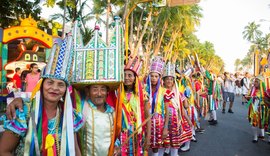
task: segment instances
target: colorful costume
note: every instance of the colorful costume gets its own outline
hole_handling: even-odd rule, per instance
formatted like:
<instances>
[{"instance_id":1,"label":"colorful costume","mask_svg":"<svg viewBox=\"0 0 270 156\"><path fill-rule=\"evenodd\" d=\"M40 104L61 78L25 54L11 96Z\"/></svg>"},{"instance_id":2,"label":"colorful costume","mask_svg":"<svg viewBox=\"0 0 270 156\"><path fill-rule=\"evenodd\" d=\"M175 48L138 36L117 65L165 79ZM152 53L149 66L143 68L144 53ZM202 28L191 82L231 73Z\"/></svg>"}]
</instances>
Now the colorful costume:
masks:
<instances>
[{"instance_id":1,"label":"colorful costume","mask_svg":"<svg viewBox=\"0 0 270 156\"><path fill-rule=\"evenodd\" d=\"M122 104L119 100L110 104L116 106L114 110L107 103L105 104L106 112L102 112L96 109L95 104L90 101L91 98L78 93L84 93L88 85L103 85L107 87L109 91L113 91L118 88L123 81L124 54L123 43L123 33L119 17L115 17L114 27L109 44L103 41L99 33L99 26L95 27L94 35L87 44L83 44L83 39L80 28L81 24L76 21L73 33L74 37L72 50L75 52L75 58L73 63L72 84L78 91L74 91L73 99L77 110L83 112L83 115L86 121L84 127L79 132L79 137L80 147L82 151L82 155L100 156L113 155L116 138L120 135L122 120Z\"/></svg>"},{"instance_id":2,"label":"colorful costume","mask_svg":"<svg viewBox=\"0 0 270 156\"><path fill-rule=\"evenodd\" d=\"M125 70L129 70L133 72L135 76L134 90L131 92L126 92L123 85L121 85L121 89L122 93L121 92L120 97L122 100L122 127L120 136L121 148L121 155L124 156L143 156L145 152L143 146L145 134L145 126L139 128L142 124L142 123L145 119L144 114L144 110L143 93L141 83L139 82L138 73L141 63L140 59L137 57L131 57L129 60L128 64L124 68ZM138 131L134 136L129 139L128 138L136 131Z\"/></svg>"},{"instance_id":3,"label":"colorful costume","mask_svg":"<svg viewBox=\"0 0 270 156\"><path fill-rule=\"evenodd\" d=\"M180 146L180 136L181 130L180 132L181 122L180 102L178 90L176 86L176 82L175 80L176 76L175 71L175 66L169 62L168 62L164 71L163 75L163 79L167 77L171 77L173 78L175 82L174 83L173 90L171 91L166 91L165 96L168 98L166 99L170 99L168 102L169 112L168 110L169 116L169 120L168 129L169 133L168 137L165 138L164 142L164 146L165 148L169 148L169 147L178 149Z\"/></svg>"},{"instance_id":4,"label":"colorful costume","mask_svg":"<svg viewBox=\"0 0 270 156\"><path fill-rule=\"evenodd\" d=\"M5 121L5 128L10 130L17 134L21 137L20 143L20 147L16 151L18 155L56 155L60 156L65 155L75 155L74 133L81 127L83 123L81 114L73 110L72 101L71 101L69 88L67 87L64 99L64 101L58 101L57 114L54 118L49 120L45 111L43 103L43 96L40 88L43 83L43 79L41 79L33 90L31 100L26 101L24 107L23 112L16 111L17 117L15 120L9 121ZM73 62L73 53L70 49L72 38L69 34L63 42L62 40L55 43L52 49L49 60L45 70L43 72L42 78L49 78L61 80L65 82L68 87L70 81L68 79L70 76L70 66L69 62Z\"/></svg>"},{"instance_id":5,"label":"colorful costume","mask_svg":"<svg viewBox=\"0 0 270 156\"><path fill-rule=\"evenodd\" d=\"M262 99L264 95L264 89L256 89L254 86L251 90L250 95L252 98L249 100L248 105L248 117L250 124L254 127L259 127L260 129L264 129L267 125L269 123L266 123L268 115L267 112L268 112L268 108L267 106ZM261 87L263 87L262 84Z\"/></svg>"},{"instance_id":6,"label":"colorful costume","mask_svg":"<svg viewBox=\"0 0 270 156\"><path fill-rule=\"evenodd\" d=\"M260 130L260 136L263 137L264 137L264 132L268 125L268 106L266 105L264 96L266 95L265 88L264 78L260 75L256 77L254 81L254 85L252 88L250 94L249 92L250 98L247 105L249 109L248 112L248 119L251 125L252 125L252 129L254 138L252 142L255 143L259 142L258 141L258 127Z\"/></svg>"},{"instance_id":7,"label":"colorful costume","mask_svg":"<svg viewBox=\"0 0 270 156\"><path fill-rule=\"evenodd\" d=\"M27 130L33 126L28 124L27 124L30 118L35 107L37 101L34 99L32 103L30 102L25 101L24 104L23 109L23 113L16 109L16 114L17 118L13 120L7 120L4 122L4 126L6 130L9 130L13 132L18 135L21 139L20 140L19 146L17 146L15 153L15 155L22 155L26 152L34 152L30 149L32 149L31 145L27 144L26 140L26 135L28 132ZM60 151L62 135L62 131L63 127L61 123L63 122L63 108L59 107L61 108L58 108L56 117L52 119L48 120L48 129L47 134L51 134L55 141L52 148L53 148L53 152L55 156L57 155L60 156ZM82 127L83 123L82 116L81 114L76 112L77 111L73 111L73 122L74 132L76 132ZM37 135L38 139L39 146L41 146L42 139L42 135ZM39 97L41 95L36 95L36 97L38 96ZM38 129L38 134L39 134L39 130ZM42 126L41 123L40 126Z\"/></svg>"},{"instance_id":8,"label":"colorful costume","mask_svg":"<svg viewBox=\"0 0 270 156\"><path fill-rule=\"evenodd\" d=\"M149 111L151 115L153 115L151 119L151 146L150 146L152 149L157 148L163 148L163 141L162 136L164 127L165 117L165 102L168 102L169 99L168 99L164 96L166 92L166 88L165 90L161 85L161 80L159 79L155 87L156 87L154 93L152 90L151 80L150 75L147 77L146 84L146 91L148 94L150 105L150 109ZM150 73L153 72L157 73L161 76L163 72L164 62L162 58L160 57L155 57L151 63L150 69Z\"/></svg>"}]
</instances>

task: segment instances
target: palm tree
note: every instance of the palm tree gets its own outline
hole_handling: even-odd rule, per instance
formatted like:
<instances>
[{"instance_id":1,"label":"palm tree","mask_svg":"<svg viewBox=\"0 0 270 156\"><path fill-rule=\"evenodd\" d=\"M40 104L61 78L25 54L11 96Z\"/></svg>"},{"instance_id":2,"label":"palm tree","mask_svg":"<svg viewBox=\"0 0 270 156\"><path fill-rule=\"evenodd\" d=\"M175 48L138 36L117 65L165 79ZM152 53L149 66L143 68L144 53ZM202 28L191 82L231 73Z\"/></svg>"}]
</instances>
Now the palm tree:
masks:
<instances>
[{"instance_id":1,"label":"palm tree","mask_svg":"<svg viewBox=\"0 0 270 156\"><path fill-rule=\"evenodd\" d=\"M241 33L243 34L243 38L248 40L250 42L254 44L256 44L256 40L261 37L262 33L263 32L259 30L260 24L256 24L253 20L253 22L249 23L248 24L244 29L246 29Z\"/></svg>"}]
</instances>

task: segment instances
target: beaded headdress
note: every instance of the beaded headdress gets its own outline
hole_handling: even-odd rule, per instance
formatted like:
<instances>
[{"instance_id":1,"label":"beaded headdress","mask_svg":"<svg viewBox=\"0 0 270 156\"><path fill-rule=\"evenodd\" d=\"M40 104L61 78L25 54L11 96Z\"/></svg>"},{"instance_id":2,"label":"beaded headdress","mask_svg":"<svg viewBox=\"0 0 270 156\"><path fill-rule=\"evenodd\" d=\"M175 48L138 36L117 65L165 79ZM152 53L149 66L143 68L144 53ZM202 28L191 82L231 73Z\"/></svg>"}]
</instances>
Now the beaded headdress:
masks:
<instances>
[{"instance_id":1,"label":"beaded headdress","mask_svg":"<svg viewBox=\"0 0 270 156\"><path fill-rule=\"evenodd\" d=\"M123 82L124 60L123 37L123 31L120 22L120 18L116 16L115 20L113 33L110 41L108 44L102 40L99 34L99 28L97 25L95 28L94 36L87 44L83 44L82 39L82 35L80 32L80 25L76 21L73 34L74 36L74 62L73 69L72 78L71 82L74 87L81 89L86 86L93 84L100 84L108 86L112 90L118 88L121 82Z\"/></svg>"},{"instance_id":2,"label":"beaded headdress","mask_svg":"<svg viewBox=\"0 0 270 156\"><path fill-rule=\"evenodd\" d=\"M137 76L139 71L140 70L141 64L142 63L140 58L138 56L134 57L131 56L129 59L127 64L125 65L124 70L129 70L133 71Z\"/></svg>"},{"instance_id":3,"label":"beaded headdress","mask_svg":"<svg viewBox=\"0 0 270 156\"><path fill-rule=\"evenodd\" d=\"M69 84L71 72L71 67L73 60L73 51L71 50L72 48L72 37L70 33L64 40L58 39L56 39L53 46L49 57L48 62L43 72L42 77L43 78L53 78L65 81L68 85Z\"/></svg>"},{"instance_id":4,"label":"beaded headdress","mask_svg":"<svg viewBox=\"0 0 270 156\"><path fill-rule=\"evenodd\" d=\"M170 62L168 62L165 67L163 74L163 77L170 76L175 78L176 77L175 68L175 64L173 64Z\"/></svg>"},{"instance_id":5,"label":"beaded headdress","mask_svg":"<svg viewBox=\"0 0 270 156\"><path fill-rule=\"evenodd\" d=\"M150 68L150 73L153 72L155 72L161 75L163 74L163 71L165 63L162 57L158 56L157 56L155 57L154 57L151 63Z\"/></svg>"}]
</instances>

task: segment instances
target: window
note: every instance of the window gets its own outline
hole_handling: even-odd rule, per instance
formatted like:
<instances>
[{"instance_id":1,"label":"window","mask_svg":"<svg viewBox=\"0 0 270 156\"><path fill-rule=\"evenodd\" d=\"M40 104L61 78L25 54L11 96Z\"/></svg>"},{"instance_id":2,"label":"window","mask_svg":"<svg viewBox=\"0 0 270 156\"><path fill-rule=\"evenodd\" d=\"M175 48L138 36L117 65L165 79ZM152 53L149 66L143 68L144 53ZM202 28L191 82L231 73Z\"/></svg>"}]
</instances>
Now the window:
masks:
<instances>
[{"instance_id":1,"label":"window","mask_svg":"<svg viewBox=\"0 0 270 156\"><path fill-rule=\"evenodd\" d=\"M25 54L25 61L30 61L30 54Z\"/></svg>"},{"instance_id":2,"label":"window","mask_svg":"<svg viewBox=\"0 0 270 156\"><path fill-rule=\"evenodd\" d=\"M38 56L35 54L33 54L33 61L38 61Z\"/></svg>"}]
</instances>

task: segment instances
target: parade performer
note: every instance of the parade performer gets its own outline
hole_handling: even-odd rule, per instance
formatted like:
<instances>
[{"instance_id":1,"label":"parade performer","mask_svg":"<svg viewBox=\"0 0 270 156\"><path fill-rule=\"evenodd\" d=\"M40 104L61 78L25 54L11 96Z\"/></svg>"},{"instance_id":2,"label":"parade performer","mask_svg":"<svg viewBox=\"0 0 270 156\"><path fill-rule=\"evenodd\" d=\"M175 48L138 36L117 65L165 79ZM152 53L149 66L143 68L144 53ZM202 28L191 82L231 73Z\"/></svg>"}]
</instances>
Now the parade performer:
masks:
<instances>
[{"instance_id":1,"label":"parade performer","mask_svg":"<svg viewBox=\"0 0 270 156\"><path fill-rule=\"evenodd\" d=\"M104 155L104 156L108 155L109 148L112 142L113 129L114 123L114 110L111 106L106 103L106 101L108 94L108 86L101 84L93 84L91 85L84 86L84 89L87 88L86 96L80 95L81 94L76 94L74 99L76 99L77 104L82 104L77 107L82 108L83 115L85 120L84 126L79 130L79 142L81 151L83 156L93 155L98 156Z\"/></svg>"},{"instance_id":2,"label":"parade performer","mask_svg":"<svg viewBox=\"0 0 270 156\"><path fill-rule=\"evenodd\" d=\"M189 129L190 129L191 133L191 139L189 139L185 142L185 146L181 147L181 151L183 151L184 152L189 150L190 148L190 142L191 140L195 142L197 141L195 137L195 128L199 125L197 111L195 107L195 101L193 93L191 86L191 83L189 77L188 77L189 75L185 74L188 72L185 72L182 76L179 82L180 92L181 92L184 99L183 98L183 103L184 115L187 115L188 117L189 118L185 117L190 124L189 124L190 128L189 128L187 132L189 132ZM187 126L186 124L185 126Z\"/></svg>"},{"instance_id":3,"label":"parade performer","mask_svg":"<svg viewBox=\"0 0 270 156\"><path fill-rule=\"evenodd\" d=\"M208 106L209 106L207 103L207 90L205 88L204 84L203 77L202 77L200 72L197 72L195 75L194 83L195 89L195 98L197 102L197 106L199 114L201 117L205 117L207 113L208 109L209 110Z\"/></svg>"},{"instance_id":4,"label":"parade performer","mask_svg":"<svg viewBox=\"0 0 270 156\"><path fill-rule=\"evenodd\" d=\"M165 153L170 153L171 156L177 156L178 154L178 149L180 148L180 144L181 124L181 118L182 118L180 106L180 95L178 89L175 82L176 82L175 78L176 78L175 70L175 66L169 62L168 62L164 71L163 78L163 86L171 92L166 92L166 96L171 97L171 99L168 104L169 110L169 121L168 130L169 134L164 140L164 147L166 148Z\"/></svg>"},{"instance_id":5,"label":"parade performer","mask_svg":"<svg viewBox=\"0 0 270 156\"><path fill-rule=\"evenodd\" d=\"M146 106L144 105L143 92L141 82L139 81L138 74L141 64L141 59L138 57L130 57L130 58L124 69L124 83L121 87L120 91L121 91L120 97L122 102L122 128L120 136L121 152L121 156L143 156L146 152L147 149L144 149L143 144L149 145L150 141L150 121L147 129L145 125L140 127L149 113ZM134 132L136 134L130 138L129 138Z\"/></svg>"},{"instance_id":6,"label":"parade performer","mask_svg":"<svg viewBox=\"0 0 270 156\"><path fill-rule=\"evenodd\" d=\"M109 104L107 100L110 92L114 92L120 85L123 81L124 64L123 59L124 55L123 42L123 37L121 25L119 16L115 18L115 19L113 32L109 44L107 44L102 39L99 32L100 28L95 26L94 36L87 44L83 44L80 23L75 23L74 38L75 38L74 49L76 53L75 58L73 76L72 83L73 87L77 89L78 92L73 96L74 103L76 103L76 108L82 112L86 122L79 132L79 138L80 148L83 156L111 156L120 152L116 146L120 147L116 138L120 135L122 120L122 100L124 99L119 98ZM117 98L121 92L118 90Z\"/></svg>"},{"instance_id":7,"label":"parade performer","mask_svg":"<svg viewBox=\"0 0 270 156\"><path fill-rule=\"evenodd\" d=\"M147 78L146 83L146 91L148 95L149 99L149 102L150 106L148 106L149 110L148 110L152 116L151 123L151 144L150 148L152 149L153 155L154 156L163 155L164 151L164 147L163 144L164 138L166 138L168 134L168 124L169 114L167 113L168 109L168 107L169 97L166 97L165 94L167 90L161 86L161 78L163 71L164 66L164 62L162 58L160 57L155 57L152 61L150 67L150 72Z\"/></svg>"},{"instance_id":8,"label":"parade performer","mask_svg":"<svg viewBox=\"0 0 270 156\"><path fill-rule=\"evenodd\" d=\"M252 141L253 143L257 143L258 141L258 137L264 138L264 129L267 125L267 116L268 108L264 101L265 91L264 78L260 75L254 79L254 83L248 96L246 96L246 97L248 101L248 105L247 105L249 109L248 112L248 117L250 124L251 124L254 137ZM260 136L258 136L258 128L260 131Z\"/></svg>"},{"instance_id":9,"label":"parade performer","mask_svg":"<svg viewBox=\"0 0 270 156\"><path fill-rule=\"evenodd\" d=\"M216 89L216 81L213 73L211 73L211 71L206 70L205 73L205 75L208 80L207 84L208 92L209 111L210 111L211 114L210 114L212 118L210 121L209 119L210 125L216 125L218 123L217 120L217 116L216 111L218 108L218 104L216 100L215 99L215 94L214 96Z\"/></svg>"},{"instance_id":10,"label":"parade performer","mask_svg":"<svg viewBox=\"0 0 270 156\"><path fill-rule=\"evenodd\" d=\"M11 154L15 151L15 155L44 155L53 156L72 155L70 156L80 155L80 151L78 145L75 132L83 125L82 115L81 114L73 110L72 103L70 96L70 92L68 88L69 82L68 78L70 71L70 66L69 62L72 62L72 57L73 53L69 51L72 39L69 35L63 42L62 44L55 44L50 56L49 61L44 71L41 79L33 91L32 94L31 101L18 99L21 105L24 103L22 111L16 110L16 116L14 120L7 120L3 123L6 130L3 135L0 142L0 149L1 153L0 155Z\"/></svg>"},{"instance_id":11,"label":"parade performer","mask_svg":"<svg viewBox=\"0 0 270 156\"><path fill-rule=\"evenodd\" d=\"M265 97L264 101L266 105L267 103L268 107L268 124L266 128L266 134L268 134L268 144L270 144L270 89L268 88L265 93ZM269 78L266 78L266 81L269 81Z\"/></svg>"},{"instance_id":12,"label":"parade performer","mask_svg":"<svg viewBox=\"0 0 270 156\"><path fill-rule=\"evenodd\" d=\"M108 92L119 88L119 84L123 81L123 62L117 60L122 60L123 55L122 40L119 21L120 20L116 19L115 30L111 42L111 47L107 47L100 37L98 32L99 28L96 27L95 31L95 35L86 46L83 45L79 25L76 20L73 32L72 44L73 46L68 49L76 54L74 56L74 61L68 61L68 64L72 66L74 70L72 70L72 78L71 82L73 88L71 96L74 107L77 112L82 112L84 121L84 125L80 130L78 134L78 141L82 155L87 156L100 156L113 155L119 152L118 148L115 148L116 144L115 139L121 126L122 113L121 102L115 101L114 106L116 106L114 110L106 101L108 96ZM20 108L20 106L12 102L7 109L8 112L12 111L13 106ZM65 132L72 130L72 128L68 128ZM64 146L67 145L66 142L62 142ZM70 149L73 146L65 146ZM119 111L120 109L120 113L114 113ZM99 40L99 43L95 42ZM69 140L68 143L72 143ZM66 155L65 153L60 155ZM67 66L66 64L62 64Z\"/></svg>"}]
</instances>

